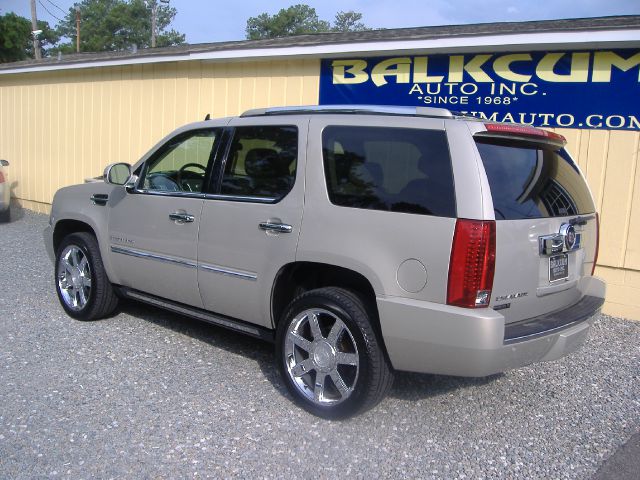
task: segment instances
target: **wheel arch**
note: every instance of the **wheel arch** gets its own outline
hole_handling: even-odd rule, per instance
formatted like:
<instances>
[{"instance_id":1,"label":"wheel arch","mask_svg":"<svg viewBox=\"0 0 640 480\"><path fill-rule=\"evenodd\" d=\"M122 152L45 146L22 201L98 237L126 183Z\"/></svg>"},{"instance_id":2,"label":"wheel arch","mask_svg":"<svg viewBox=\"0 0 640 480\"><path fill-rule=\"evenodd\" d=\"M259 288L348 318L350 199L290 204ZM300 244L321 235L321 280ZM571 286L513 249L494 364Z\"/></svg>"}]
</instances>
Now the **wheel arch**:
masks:
<instances>
[{"instance_id":1,"label":"wheel arch","mask_svg":"<svg viewBox=\"0 0 640 480\"><path fill-rule=\"evenodd\" d=\"M278 322L284 313L287 306L293 299L305 291L330 286L343 288L352 291L360 296L369 312L373 326L384 345L375 294L374 284L363 274L354 270L333 264L308 261L290 262L282 267L274 279L271 295L271 311L273 326L276 327Z\"/></svg>"},{"instance_id":2,"label":"wheel arch","mask_svg":"<svg viewBox=\"0 0 640 480\"><path fill-rule=\"evenodd\" d=\"M52 240L54 258L57 253L59 245L67 235L78 232L86 232L95 236L100 250L102 262L108 277L112 281L116 280L111 267L110 259L106 249L109 245L103 245L105 240L91 218L83 216L66 216L57 220L53 227Z\"/></svg>"},{"instance_id":3,"label":"wheel arch","mask_svg":"<svg viewBox=\"0 0 640 480\"><path fill-rule=\"evenodd\" d=\"M56 254L63 239L70 234L78 232L85 232L90 233L97 237L95 230L90 224L84 221L73 219L63 219L56 222L53 232L53 245L54 251Z\"/></svg>"}]
</instances>

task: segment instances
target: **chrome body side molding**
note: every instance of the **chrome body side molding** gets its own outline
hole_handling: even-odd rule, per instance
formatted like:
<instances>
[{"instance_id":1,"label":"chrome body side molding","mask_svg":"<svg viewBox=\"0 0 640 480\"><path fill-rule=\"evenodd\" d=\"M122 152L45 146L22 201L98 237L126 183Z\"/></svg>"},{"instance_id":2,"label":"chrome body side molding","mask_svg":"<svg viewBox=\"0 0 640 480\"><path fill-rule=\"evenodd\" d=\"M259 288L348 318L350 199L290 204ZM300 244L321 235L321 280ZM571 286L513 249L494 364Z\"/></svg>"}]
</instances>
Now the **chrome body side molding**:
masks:
<instances>
[{"instance_id":1,"label":"chrome body side molding","mask_svg":"<svg viewBox=\"0 0 640 480\"><path fill-rule=\"evenodd\" d=\"M134 257L142 258L179 265L189 268L197 268L197 264L194 262L153 253L135 249L113 245L110 246L111 252Z\"/></svg>"},{"instance_id":2,"label":"chrome body side molding","mask_svg":"<svg viewBox=\"0 0 640 480\"><path fill-rule=\"evenodd\" d=\"M198 268L201 270L234 277L252 281L257 281L257 275L248 272L244 272L207 264L200 264L190 261L135 249L113 245L110 246L111 252L134 257L141 258L174 264L190 268Z\"/></svg>"},{"instance_id":3,"label":"chrome body side molding","mask_svg":"<svg viewBox=\"0 0 640 480\"><path fill-rule=\"evenodd\" d=\"M243 272L206 264L198 264L198 269L219 274L229 276L240 278L252 281L257 281L257 275L250 273Z\"/></svg>"},{"instance_id":4,"label":"chrome body side molding","mask_svg":"<svg viewBox=\"0 0 640 480\"><path fill-rule=\"evenodd\" d=\"M273 197L262 197L246 195L217 194L213 193L199 193L189 192L167 191L158 191L139 189L133 189L128 192L130 193L144 195L183 198L192 198L210 200L216 200L251 203L271 204L276 203L280 199Z\"/></svg>"}]
</instances>

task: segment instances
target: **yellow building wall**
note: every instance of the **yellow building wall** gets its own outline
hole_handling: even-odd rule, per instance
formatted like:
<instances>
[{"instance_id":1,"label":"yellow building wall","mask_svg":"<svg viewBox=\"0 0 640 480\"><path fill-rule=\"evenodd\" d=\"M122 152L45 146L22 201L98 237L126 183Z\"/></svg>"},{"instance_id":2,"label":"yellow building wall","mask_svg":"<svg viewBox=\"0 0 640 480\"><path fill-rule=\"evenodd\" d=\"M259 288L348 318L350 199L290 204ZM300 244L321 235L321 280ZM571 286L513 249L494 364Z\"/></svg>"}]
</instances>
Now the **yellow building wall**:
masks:
<instances>
[{"instance_id":1,"label":"yellow building wall","mask_svg":"<svg viewBox=\"0 0 640 480\"><path fill-rule=\"evenodd\" d=\"M164 136L182 124L203 119L208 112L213 117L235 115L251 108L288 105L317 104L319 95L319 59L219 63L196 61L8 75L0 75L0 157L11 161L9 172L13 195L24 207L46 213L57 189L101 174L106 164L122 161L133 163ZM604 312L640 320L640 171L637 167L640 133L620 131L558 129L568 140L568 148L586 175L601 216L600 254L596 273L608 281L608 293Z\"/></svg>"},{"instance_id":2,"label":"yellow building wall","mask_svg":"<svg viewBox=\"0 0 640 480\"><path fill-rule=\"evenodd\" d=\"M640 146L640 132L593 130L557 129L568 139L568 149L586 176L596 202L597 210L600 214L600 247L596 273L607 281L608 287L606 302L603 311L608 314L640 320L640 169L638 165Z\"/></svg>"},{"instance_id":3,"label":"yellow building wall","mask_svg":"<svg viewBox=\"0 0 640 480\"><path fill-rule=\"evenodd\" d=\"M283 60L277 61L216 63L195 61L7 75L0 75L0 157L10 161L9 173L12 185L12 195L26 207L42 212L47 212L56 190L64 186L82 182L86 178L101 175L105 166L114 162L135 162L158 141L177 127L190 122L203 120L206 114L216 117L236 115L250 108L284 105L317 104L319 88L319 60Z\"/></svg>"}]
</instances>

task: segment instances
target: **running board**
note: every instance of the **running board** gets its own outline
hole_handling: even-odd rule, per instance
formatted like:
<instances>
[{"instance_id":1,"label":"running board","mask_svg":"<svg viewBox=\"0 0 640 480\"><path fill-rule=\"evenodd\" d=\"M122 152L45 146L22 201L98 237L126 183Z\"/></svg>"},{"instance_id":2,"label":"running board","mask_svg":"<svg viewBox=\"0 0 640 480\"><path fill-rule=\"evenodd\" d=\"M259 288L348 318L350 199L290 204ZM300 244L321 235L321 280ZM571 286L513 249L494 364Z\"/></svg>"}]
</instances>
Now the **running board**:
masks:
<instances>
[{"instance_id":1,"label":"running board","mask_svg":"<svg viewBox=\"0 0 640 480\"><path fill-rule=\"evenodd\" d=\"M158 297L125 287L118 287L118 292L127 298L143 302L166 310L183 315L218 326L241 333L273 343L275 339L273 330L251 324L246 322L210 312L199 308L189 306Z\"/></svg>"}]
</instances>

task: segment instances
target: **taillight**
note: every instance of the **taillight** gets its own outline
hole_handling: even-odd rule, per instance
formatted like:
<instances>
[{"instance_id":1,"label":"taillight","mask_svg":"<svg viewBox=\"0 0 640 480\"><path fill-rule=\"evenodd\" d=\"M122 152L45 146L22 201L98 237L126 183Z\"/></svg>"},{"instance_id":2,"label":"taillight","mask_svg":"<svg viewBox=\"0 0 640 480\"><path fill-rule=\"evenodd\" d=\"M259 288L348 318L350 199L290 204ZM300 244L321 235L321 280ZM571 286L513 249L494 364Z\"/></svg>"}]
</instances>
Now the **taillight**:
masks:
<instances>
[{"instance_id":1,"label":"taillight","mask_svg":"<svg viewBox=\"0 0 640 480\"><path fill-rule=\"evenodd\" d=\"M596 214L596 241L595 252L594 256L592 269L591 276L593 276L595 271L597 261L599 252L599 216L597 212Z\"/></svg>"},{"instance_id":2,"label":"taillight","mask_svg":"<svg viewBox=\"0 0 640 480\"><path fill-rule=\"evenodd\" d=\"M455 227L449 268L447 304L469 308L480 308L487 307L490 303L495 267L496 231L495 221L485 221L458 219Z\"/></svg>"},{"instance_id":3,"label":"taillight","mask_svg":"<svg viewBox=\"0 0 640 480\"><path fill-rule=\"evenodd\" d=\"M0 170L0 184L5 182L5 178L2 172Z\"/></svg>"}]
</instances>

